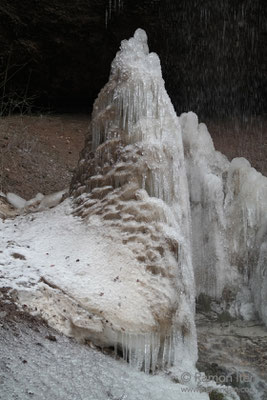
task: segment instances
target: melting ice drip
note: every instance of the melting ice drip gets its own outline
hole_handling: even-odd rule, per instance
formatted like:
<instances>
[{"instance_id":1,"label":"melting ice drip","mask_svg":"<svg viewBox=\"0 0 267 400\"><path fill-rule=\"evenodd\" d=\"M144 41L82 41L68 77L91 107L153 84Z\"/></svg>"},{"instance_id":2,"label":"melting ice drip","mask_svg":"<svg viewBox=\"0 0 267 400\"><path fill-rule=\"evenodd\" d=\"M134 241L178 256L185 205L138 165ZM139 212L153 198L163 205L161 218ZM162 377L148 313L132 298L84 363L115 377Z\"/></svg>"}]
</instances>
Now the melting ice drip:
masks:
<instances>
[{"instance_id":1,"label":"melting ice drip","mask_svg":"<svg viewBox=\"0 0 267 400\"><path fill-rule=\"evenodd\" d=\"M174 363L174 355L173 350L175 346L174 340L174 336L169 336L165 337L162 345L160 334L156 333L139 335L128 333L124 333L121 335L120 342L123 359L129 362L132 367L139 370L143 370L147 373L151 372L154 373L157 366L161 365L167 368L171 367ZM117 348L115 348L115 354L117 354Z\"/></svg>"},{"instance_id":2,"label":"melting ice drip","mask_svg":"<svg viewBox=\"0 0 267 400\"><path fill-rule=\"evenodd\" d=\"M71 186L71 192L74 197L75 213L93 224L97 223L114 242L129 252L132 262L122 267L131 278L125 311L119 310L113 320L113 333L106 334L106 342L123 349L124 356L130 363L146 370L155 370L156 365L172 365L183 368L193 367L197 357L197 349L194 318L194 300L195 296L194 279L191 257L190 208L180 124L164 86L158 55L149 52L146 33L139 28L132 38L121 43L121 49L117 54L112 64L110 78L95 102L87 141ZM140 309L136 304L134 311L129 312L128 307L140 297ZM130 288L134 288L131 296ZM125 327L122 332L120 325ZM113 318L108 314L107 319Z\"/></svg>"}]
</instances>

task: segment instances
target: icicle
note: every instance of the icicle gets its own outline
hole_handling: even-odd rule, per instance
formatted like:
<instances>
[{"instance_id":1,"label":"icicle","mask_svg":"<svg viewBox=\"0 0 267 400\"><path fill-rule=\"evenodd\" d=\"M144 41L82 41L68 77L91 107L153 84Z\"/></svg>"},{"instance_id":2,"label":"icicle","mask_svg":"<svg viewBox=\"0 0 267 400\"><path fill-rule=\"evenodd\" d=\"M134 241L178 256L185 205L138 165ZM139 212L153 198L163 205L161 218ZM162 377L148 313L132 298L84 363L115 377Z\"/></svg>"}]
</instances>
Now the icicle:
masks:
<instances>
[{"instance_id":1,"label":"icicle","mask_svg":"<svg viewBox=\"0 0 267 400\"><path fill-rule=\"evenodd\" d=\"M117 346L119 346L122 350L123 359L129 362L130 366L138 370L142 370L146 373L155 372L157 364L159 363L160 341L160 333L154 332L143 334L136 334L132 333L122 332L120 336L120 341L114 347L114 354L117 355ZM169 353L168 359L172 360L172 356ZM168 351L170 352L173 350L169 347Z\"/></svg>"},{"instance_id":2,"label":"icicle","mask_svg":"<svg viewBox=\"0 0 267 400\"><path fill-rule=\"evenodd\" d=\"M151 348L152 346L151 355L151 367L152 373L155 373L156 368L158 360L158 358L160 347L160 337L158 334L154 333L153 332L152 336Z\"/></svg>"}]
</instances>

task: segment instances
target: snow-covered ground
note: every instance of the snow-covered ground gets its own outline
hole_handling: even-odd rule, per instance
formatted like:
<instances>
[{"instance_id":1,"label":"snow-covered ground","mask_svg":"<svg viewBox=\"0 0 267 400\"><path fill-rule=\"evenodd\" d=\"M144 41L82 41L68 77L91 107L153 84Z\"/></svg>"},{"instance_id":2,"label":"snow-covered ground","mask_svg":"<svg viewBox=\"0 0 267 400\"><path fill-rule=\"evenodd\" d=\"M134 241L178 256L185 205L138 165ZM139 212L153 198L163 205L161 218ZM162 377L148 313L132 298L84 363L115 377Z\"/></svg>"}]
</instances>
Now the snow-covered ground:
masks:
<instances>
[{"instance_id":1,"label":"snow-covered ground","mask_svg":"<svg viewBox=\"0 0 267 400\"><path fill-rule=\"evenodd\" d=\"M129 313L127 301L131 289L122 268L115 271L111 268L114 256L119 257L113 244L112 248L98 225L87 226L79 217L73 216L69 198L54 209L17 217L13 219L0 220L1 243L0 262L0 287L10 289L21 309L34 315L43 317L52 327L78 339L85 337L94 330L101 336L102 319L95 316L91 311L93 306L103 311L103 319L107 319L114 306L114 297L120 304L117 309L125 308L124 312ZM194 385L192 371L181 371L180 382L185 381L191 388L172 382L168 376L163 373L153 376L138 372L124 361L115 359L96 350L57 335L57 343L42 339L37 332L18 326L19 334L18 338L9 334L4 325L0 325L0 336L2 389L0 399L27 399L38 393L38 399L82 399L87 400L126 399L143 400L149 398L157 399L178 400L190 399L200 400L209 398L205 388L193 389ZM146 307L136 299L136 308L132 311L138 320L138 307ZM20 368L20 364L25 358L27 362ZM36 351L36 345L39 341L41 345ZM236 398L229 394L229 399ZM126 263L125 255L121 255ZM127 346L126 340L125 344L124 353ZM187 380L191 373L191 379Z\"/></svg>"},{"instance_id":2,"label":"snow-covered ground","mask_svg":"<svg viewBox=\"0 0 267 400\"><path fill-rule=\"evenodd\" d=\"M130 253L126 248L116 247L114 241L110 242L107 230L103 231L96 217L95 224L86 224L78 217L72 216L70 202L68 199L62 204L51 210L19 217L13 220L0 221L1 243L0 264L1 286L9 286L18 290L21 303L27 304L29 308L45 314L51 325L71 335L70 319L82 327L94 330L99 334L102 320L114 317L118 325L126 319L129 324L137 324L144 312L148 325L151 321L151 316L142 297L134 290L134 303L132 293L134 289L130 282L134 281L138 287L139 271L132 270L130 274L126 266L132 261ZM66 314L62 314L62 304L58 314L54 309L54 297L52 301L49 295L44 295L45 290L53 292L55 296L66 297ZM95 319L85 310L102 312L103 316ZM84 326L83 313L91 319L87 322L88 326ZM78 312L82 305L82 311Z\"/></svg>"},{"instance_id":3,"label":"snow-covered ground","mask_svg":"<svg viewBox=\"0 0 267 400\"><path fill-rule=\"evenodd\" d=\"M27 400L31 399L46 400L143 400L151 399L160 400L208 400L208 395L204 393L187 392L185 386L179 385L164 377L148 375L134 370L125 362L114 359L98 351L75 342L50 330L41 324L36 323L33 328L29 328L24 321L18 323L13 328L5 324L5 328L0 325L0 349L1 353L0 368L0 400Z\"/></svg>"}]
</instances>

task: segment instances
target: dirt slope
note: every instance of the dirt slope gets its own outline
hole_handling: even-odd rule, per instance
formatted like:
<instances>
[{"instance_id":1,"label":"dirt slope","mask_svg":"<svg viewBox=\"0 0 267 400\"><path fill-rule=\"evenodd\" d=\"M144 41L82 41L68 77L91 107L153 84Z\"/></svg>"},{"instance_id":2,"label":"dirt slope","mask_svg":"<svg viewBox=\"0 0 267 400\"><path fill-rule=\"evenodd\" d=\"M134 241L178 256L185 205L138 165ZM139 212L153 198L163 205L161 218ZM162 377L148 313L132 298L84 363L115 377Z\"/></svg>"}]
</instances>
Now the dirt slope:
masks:
<instances>
[{"instance_id":1,"label":"dirt slope","mask_svg":"<svg viewBox=\"0 0 267 400\"><path fill-rule=\"evenodd\" d=\"M89 122L89 115L66 115L44 116L13 116L0 119L0 191L5 192L14 192L24 198L29 199L39 192L46 194L61 190L69 185L73 171L77 164L79 153L83 147L84 143L84 138Z\"/></svg>"}]
</instances>

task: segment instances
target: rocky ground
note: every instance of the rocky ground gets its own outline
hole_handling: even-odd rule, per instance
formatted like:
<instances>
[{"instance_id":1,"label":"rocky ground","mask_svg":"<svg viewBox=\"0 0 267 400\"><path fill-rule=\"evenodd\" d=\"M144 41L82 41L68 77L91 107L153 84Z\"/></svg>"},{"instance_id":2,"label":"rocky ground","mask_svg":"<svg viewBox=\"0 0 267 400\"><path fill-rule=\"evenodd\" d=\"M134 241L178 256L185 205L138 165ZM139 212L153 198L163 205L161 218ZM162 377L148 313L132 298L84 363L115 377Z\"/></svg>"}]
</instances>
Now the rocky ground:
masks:
<instances>
[{"instance_id":1,"label":"rocky ground","mask_svg":"<svg viewBox=\"0 0 267 400\"><path fill-rule=\"evenodd\" d=\"M267 328L258 321L252 321L248 322L239 320L234 321L222 322L215 312L197 312L197 319L198 343L199 354L198 369L205 372L207 376L215 377L216 382L232 386L234 387L239 395L241 400L260 399L264 399L267 394L266 374L267 368Z\"/></svg>"}]
</instances>

